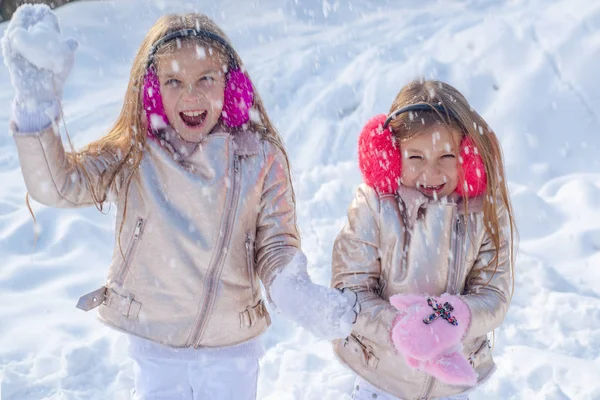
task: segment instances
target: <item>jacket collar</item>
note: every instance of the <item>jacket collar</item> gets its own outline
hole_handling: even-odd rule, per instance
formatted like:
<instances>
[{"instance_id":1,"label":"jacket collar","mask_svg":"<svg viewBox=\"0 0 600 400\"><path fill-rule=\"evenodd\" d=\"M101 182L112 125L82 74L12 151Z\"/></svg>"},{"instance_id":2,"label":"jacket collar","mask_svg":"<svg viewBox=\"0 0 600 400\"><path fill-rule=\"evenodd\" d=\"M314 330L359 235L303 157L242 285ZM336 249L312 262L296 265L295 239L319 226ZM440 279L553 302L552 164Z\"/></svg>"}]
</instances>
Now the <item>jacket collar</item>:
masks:
<instances>
[{"instance_id":1,"label":"jacket collar","mask_svg":"<svg viewBox=\"0 0 600 400\"><path fill-rule=\"evenodd\" d=\"M244 130L233 133L234 151L236 155L244 157L252 156L258 154L260 150L261 139L259 134L249 131Z\"/></svg>"},{"instance_id":2,"label":"jacket collar","mask_svg":"<svg viewBox=\"0 0 600 400\"><path fill-rule=\"evenodd\" d=\"M416 189L410 188L400 184L397 191L397 194L400 198L405 208L406 213L409 221L411 221L411 225L418 217L419 210L426 207L430 200L424 195Z\"/></svg>"},{"instance_id":3,"label":"jacket collar","mask_svg":"<svg viewBox=\"0 0 600 400\"><path fill-rule=\"evenodd\" d=\"M211 140L211 136L214 137L233 136L234 151L236 155L244 157L252 156L258 154L260 150L260 143L261 139L259 134L250 131L242 130L231 133L224 129L218 129L201 140ZM182 161L187 159L196 152L202 142L196 143L188 142L184 140L178 135L174 129L169 127L160 131L158 139L161 145L165 148L172 154L174 159Z\"/></svg>"},{"instance_id":4,"label":"jacket collar","mask_svg":"<svg viewBox=\"0 0 600 400\"><path fill-rule=\"evenodd\" d=\"M436 201L430 199L417 190L412 188L407 187L400 184L397 191L397 194L401 199L406 209L406 211L409 221L414 222L418 217L420 209L425 209L430 203L434 203ZM445 200L449 205L456 204L457 212L462 214L467 213L477 213L483 211L483 196L476 196L465 201L463 197L450 197Z\"/></svg>"}]
</instances>

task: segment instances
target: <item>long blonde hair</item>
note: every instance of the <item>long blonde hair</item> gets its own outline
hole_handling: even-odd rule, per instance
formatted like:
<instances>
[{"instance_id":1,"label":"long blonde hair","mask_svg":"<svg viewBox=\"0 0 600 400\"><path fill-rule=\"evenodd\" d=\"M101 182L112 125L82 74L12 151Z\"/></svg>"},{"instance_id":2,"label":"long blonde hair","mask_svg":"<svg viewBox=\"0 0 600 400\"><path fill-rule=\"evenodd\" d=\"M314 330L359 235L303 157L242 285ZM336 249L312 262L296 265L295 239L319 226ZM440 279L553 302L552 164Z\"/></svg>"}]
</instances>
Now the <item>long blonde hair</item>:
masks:
<instances>
[{"instance_id":1,"label":"long blonde hair","mask_svg":"<svg viewBox=\"0 0 600 400\"><path fill-rule=\"evenodd\" d=\"M469 104L465 97L455 88L447 83L436 80L415 79L401 89L392 104L390 113L412 104L423 103L431 105L441 105L447 113L441 113L432 107L432 111L420 111L417 118L408 113L401 114L391 121L389 125L398 143L419 134L433 124L442 123L470 138L482 159L487 177L487 185L484 198L483 211L484 226L496 249L500 249L503 230L498 215L499 207L505 207L509 222L509 249L511 256L511 272L514 277L514 257L516 248L517 234L505 174L502 150L498 139L496 135L485 121ZM498 254L491 263L495 263L494 275L498 267ZM464 173L460 167L459 173ZM514 278L512 282L514 291Z\"/></svg>"},{"instance_id":2,"label":"long blonde hair","mask_svg":"<svg viewBox=\"0 0 600 400\"><path fill-rule=\"evenodd\" d=\"M243 65L239 56L232 46L230 41L223 31L206 15L194 13L181 15L173 14L162 16L149 30L135 56L130 74L130 78L120 114L107 135L85 147L82 151L70 155L73 161L81 164L86 157L101 153L121 154L119 163L106 171L105 175L94 185L87 175L86 180L93 200L97 208L102 211L102 205L106 201L108 190L115 182L118 176L122 175L123 183L121 190L125 191L125 202L119 236L123 228L127 207L127 195L133 175L139 166L144 152L148 145L147 138L147 124L143 106L142 90L147 69L150 50L155 43L169 33L185 29L192 29L208 31L221 37L232 47L229 55L218 53L224 58L233 57L239 67ZM270 142L281 150L286 160L286 169L290 169L288 157L281 137L270 121L261 98L253 84L254 94L253 108L258 118L251 118L244 129L257 133L265 140ZM203 38L204 43L212 44L217 53L225 51L221 47ZM295 197L292 188L292 199L295 204Z\"/></svg>"}]
</instances>

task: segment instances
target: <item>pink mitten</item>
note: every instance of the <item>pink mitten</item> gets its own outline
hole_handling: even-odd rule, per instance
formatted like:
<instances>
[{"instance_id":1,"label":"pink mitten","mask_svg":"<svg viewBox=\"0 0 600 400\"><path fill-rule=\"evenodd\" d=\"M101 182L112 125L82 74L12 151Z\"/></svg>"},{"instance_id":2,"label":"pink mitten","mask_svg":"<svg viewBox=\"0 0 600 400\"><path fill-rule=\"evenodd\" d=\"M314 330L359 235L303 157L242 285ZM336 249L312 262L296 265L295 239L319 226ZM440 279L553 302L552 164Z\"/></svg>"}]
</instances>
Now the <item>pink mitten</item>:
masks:
<instances>
[{"instance_id":1,"label":"pink mitten","mask_svg":"<svg viewBox=\"0 0 600 400\"><path fill-rule=\"evenodd\" d=\"M460 343L470 323L470 311L467 305L457 296L445 294L438 298L413 295L395 295L390 298L390 303L400 311L399 315L393 323L391 333L391 339L397 351L405 356L409 366L423 371L449 384L473 385L476 381L477 375L460 350Z\"/></svg>"},{"instance_id":2,"label":"pink mitten","mask_svg":"<svg viewBox=\"0 0 600 400\"><path fill-rule=\"evenodd\" d=\"M463 385L472 386L477 383L477 374L462 353L455 351L440 356L433 360L425 361L420 361L413 358L407 357L407 362L410 367L424 372L450 385Z\"/></svg>"}]
</instances>

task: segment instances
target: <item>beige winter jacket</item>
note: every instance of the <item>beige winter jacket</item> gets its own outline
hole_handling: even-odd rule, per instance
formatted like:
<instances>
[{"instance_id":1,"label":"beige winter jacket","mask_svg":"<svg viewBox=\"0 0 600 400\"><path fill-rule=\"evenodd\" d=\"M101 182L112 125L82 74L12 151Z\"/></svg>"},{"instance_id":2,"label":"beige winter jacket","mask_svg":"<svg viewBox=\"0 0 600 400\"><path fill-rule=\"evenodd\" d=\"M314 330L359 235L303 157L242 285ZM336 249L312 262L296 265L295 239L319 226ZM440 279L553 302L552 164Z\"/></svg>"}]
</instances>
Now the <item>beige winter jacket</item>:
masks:
<instances>
[{"instance_id":1,"label":"beige winter jacket","mask_svg":"<svg viewBox=\"0 0 600 400\"><path fill-rule=\"evenodd\" d=\"M78 306L89 309L99 304L99 319L118 329L171 347L217 347L233 345L249 340L265 331L271 321L262 300L259 279L268 288L278 270L284 267L298 250L299 242L291 184L284 156L278 148L250 133L231 134L221 132L208 135L190 156L178 161L155 141L150 141L139 167L133 174L129 191L124 190L129 171L120 174L107 192L108 200L117 203L116 238L106 285L83 299ZM15 138L22 170L29 193L36 201L55 207L75 207L93 205L92 197L84 179L85 172L94 183L104 179L122 156L117 151L80 157L84 167L78 167L64 150L60 137L49 129L35 134L15 133ZM126 200L127 208L122 234L118 236Z\"/></svg>"},{"instance_id":2,"label":"beige winter jacket","mask_svg":"<svg viewBox=\"0 0 600 400\"><path fill-rule=\"evenodd\" d=\"M482 198L471 199L466 206L462 201L443 204L430 202L418 192L401 186L397 194L381 195L363 183L358 189L348 212L348 222L336 239L333 254L332 287L349 288L358 293L362 309L352 333L347 339L334 341L335 352L344 363L372 384L402 399L426 399L449 396L464 392L468 387L450 386L409 367L402 356L396 352L390 338L391 325L398 312L388 301L390 296L400 293L439 295L446 293L462 295L472 314L472 321L463 342L464 352L479 375L479 381L487 378L495 369L486 335L501 324L508 308L512 284L509 244L504 235L500 249L495 249L483 226ZM500 216L503 226L508 226L507 214L503 208ZM499 262L496 273L492 276L495 264L489 263L497 253Z\"/></svg>"}]
</instances>

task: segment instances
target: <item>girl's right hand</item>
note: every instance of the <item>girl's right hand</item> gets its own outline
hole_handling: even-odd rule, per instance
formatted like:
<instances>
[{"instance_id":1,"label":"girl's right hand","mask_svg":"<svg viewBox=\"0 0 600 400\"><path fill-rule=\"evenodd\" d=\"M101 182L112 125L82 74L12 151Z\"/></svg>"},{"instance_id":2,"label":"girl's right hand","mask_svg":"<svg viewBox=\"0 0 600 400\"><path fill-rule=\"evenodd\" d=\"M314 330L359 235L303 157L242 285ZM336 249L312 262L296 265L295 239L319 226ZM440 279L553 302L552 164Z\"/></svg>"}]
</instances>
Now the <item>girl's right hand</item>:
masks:
<instances>
[{"instance_id":1,"label":"girl's right hand","mask_svg":"<svg viewBox=\"0 0 600 400\"><path fill-rule=\"evenodd\" d=\"M17 124L20 131L39 130L45 126L30 126L33 118L34 125L49 125L58 115L58 105L64 84L72 68L74 61L74 53L78 46L77 40L63 38L57 17L47 5L35 4L37 5L26 4L19 7L12 18L1 41L4 61L8 68L15 91L15 97L13 105L13 119Z\"/></svg>"}]
</instances>

